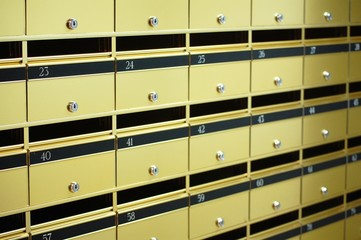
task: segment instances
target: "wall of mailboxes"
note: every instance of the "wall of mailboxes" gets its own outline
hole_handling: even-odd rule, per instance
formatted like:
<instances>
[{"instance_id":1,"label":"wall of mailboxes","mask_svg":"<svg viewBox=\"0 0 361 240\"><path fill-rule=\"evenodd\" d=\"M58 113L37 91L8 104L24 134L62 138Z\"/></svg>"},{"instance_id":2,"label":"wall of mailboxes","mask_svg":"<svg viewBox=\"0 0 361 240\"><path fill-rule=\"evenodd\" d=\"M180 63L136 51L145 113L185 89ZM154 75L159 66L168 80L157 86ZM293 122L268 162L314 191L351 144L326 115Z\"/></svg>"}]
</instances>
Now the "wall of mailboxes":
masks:
<instances>
[{"instance_id":1,"label":"wall of mailboxes","mask_svg":"<svg viewBox=\"0 0 361 240\"><path fill-rule=\"evenodd\" d=\"M222 0L152 0L96 0L90 1L0 0L0 192L0 239L153 239L361 239L361 227L361 0Z\"/></svg>"}]
</instances>

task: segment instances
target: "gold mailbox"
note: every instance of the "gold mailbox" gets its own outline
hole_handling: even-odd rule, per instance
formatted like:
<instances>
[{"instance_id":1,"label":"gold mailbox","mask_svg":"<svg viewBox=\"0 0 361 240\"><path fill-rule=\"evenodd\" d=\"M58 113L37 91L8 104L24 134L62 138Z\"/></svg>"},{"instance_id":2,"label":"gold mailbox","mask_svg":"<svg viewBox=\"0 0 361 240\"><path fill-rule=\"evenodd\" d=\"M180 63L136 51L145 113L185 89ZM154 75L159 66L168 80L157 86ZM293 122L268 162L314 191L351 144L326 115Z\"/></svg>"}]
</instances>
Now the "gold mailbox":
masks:
<instances>
[{"instance_id":1,"label":"gold mailbox","mask_svg":"<svg viewBox=\"0 0 361 240\"><path fill-rule=\"evenodd\" d=\"M361 126L360 122L361 110L361 98L355 98L349 100L348 119L348 134L350 135L354 135L360 133L361 133Z\"/></svg>"},{"instance_id":2,"label":"gold mailbox","mask_svg":"<svg viewBox=\"0 0 361 240\"><path fill-rule=\"evenodd\" d=\"M361 223L361 207L359 206L351 208L350 209L346 211L345 232L345 239L360 239L361 237L361 232L360 230L361 226L360 221Z\"/></svg>"},{"instance_id":3,"label":"gold mailbox","mask_svg":"<svg viewBox=\"0 0 361 240\"><path fill-rule=\"evenodd\" d=\"M352 82L357 82L361 80L361 69L360 69L358 64L360 63L361 59L361 43L351 43L351 50L349 59L349 81ZM361 1L359 1L360 3L360 7L361 5Z\"/></svg>"},{"instance_id":4,"label":"gold mailbox","mask_svg":"<svg viewBox=\"0 0 361 240\"><path fill-rule=\"evenodd\" d=\"M350 3L350 15L351 23L360 23L361 21L361 17L359 13L360 13L361 9L361 1L359 0L351 0Z\"/></svg>"},{"instance_id":5,"label":"gold mailbox","mask_svg":"<svg viewBox=\"0 0 361 240\"><path fill-rule=\"evenodd\" d=\"M0 25L0 36L11 36L24 35L25 33L25 0L4 0L1 2L2 6L0 10L0 22L4 23Z\"/></svg>"},{"instance_id":6,"label":"gold mailbox","mask_svg":"<svg viewBox=\"0 0 361 240\"><path fill-rule=\"evenodd\" d=\"M338 0L322 0L318 1L310 0L305 0L305 24L310 25L324 24L323 25L347 24L349 20L349 1L345 1L341 2Z\"/></svg>"},{"instance_id":7,"label":"gold mailbox","mask_svg":"<svg viewBox=\"0 0 361 240\"><path fill-rule=\"evenodd\" d=\"M348 156L347 173L347 177L346 182L347 190L357 189L361 187L361 174L360 176L361 168L361 153L354 153Z\"/></svg>"}]
</instances>

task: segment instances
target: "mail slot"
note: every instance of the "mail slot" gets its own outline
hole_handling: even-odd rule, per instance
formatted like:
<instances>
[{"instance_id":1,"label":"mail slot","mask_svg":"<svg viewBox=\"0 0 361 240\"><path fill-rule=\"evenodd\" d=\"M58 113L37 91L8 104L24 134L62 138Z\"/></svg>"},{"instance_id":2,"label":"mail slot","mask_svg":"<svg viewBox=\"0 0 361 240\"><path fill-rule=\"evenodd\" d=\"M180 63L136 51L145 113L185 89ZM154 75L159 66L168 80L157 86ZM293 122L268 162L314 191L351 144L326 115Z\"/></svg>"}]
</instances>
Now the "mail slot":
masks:
<instances>
[{"instance_id":1,"label":"mail slot","mask_svg":"<svg viewBox=\"0 0 361 240\"><path fill-rule=\"evenodd\" d=\"M303 24L304 5L303 1L297 0L287 1L287 3L277 0L257 0L252 2L252 26L270 26L299 25Z\"/></svg>"},{"instance_id":2,"label":"mail slot","mask_svg":"<svg viewBox=\"0 0 361 240\"><path fill-rule=\"evenodd\" d=\"M199 1L190 1L190 28L193 29L211 29L209 28L218 29L236 28L247 27L250 25L250 16L251 0L228 0L224 1L210 0L201 0Z\"/></svg>"},{"instance_id":3,"label":"mail slot","mask_svg":"<svg viewBox=\"0 0 361 240\"><path fill-rule=\"evenodd\" d=\"M184 0L169 1L165 0L157 0L149 2L150 1L145 2L141 0L137 0L130 2L126 0L116 0L116 32L146 31L177 30L183 30L188 28L188 1Z\"/></svg>"},{"instance_id":4,"label":"mail slot","mask_svg":"<svg viewBox=\"0 0 361 240\"><path fill-rule=\"evenodd\" d=\"M50 34L62 34L85 33L108 32L114 32L114 1L110 0L99 0L93 1L91 7L86 11L84 11L84 6L88 5L86 0L75 1L67 0L60 2L44 2L41 0L35 0L27 3L27 32L29 35Z\"/></svg>"},{"instance_id":5,"label":"mail slot","mask_svg":"<svg viewBox=\"0 0 361 240\"><path fill-rule=\"evenodd\" d=\"M114 110L114 63L111 61L100 61L98 62L90 62L74 63L68 62L61 64L29 64L28 101L29 121L34 121L58 118L70 118L79 116L104 112L108 112Z\"/></svg>"},{"instance_id":6,"label":"mail slot","mask_svg":"<svg viewBox=\"0 0 361 240\"><path fill-rule=\"evenodd\" d=\"M118 135L118 147L117 156L118 160L117 165L117 182L118 186L124 186L152 182L186 173L188 169L188 128L185 126L180 126L177 128L162 128L155 132L155 129L136 132L131 132Z\"/></svg>"},{"instance_id":7,"label":"mail slot","mask_svg":"<svg viewBox=\"0 0 361 240\"><path fill-rule=\"evenodd\" d=\"M336 0L324 0L320 1L306 0L305 3L305 24L309 25L324 24L334 25L337 24L347 24L349 20L349 1L345 1L341 3L340 1Z\"/></svg>"},{"instance_id":8,"label":"mail slot","mask_svg":"<svg viewBox=\"0 0 361 240\"><path fill-rule=\"evenodd\" d=\"M25 213L19 213L17 214L9 215L0 217L0 236L6 238L4 239L23 239L25 234Z\"/></svg>"},{"instance_id":9,"label":"mail slot","mask_svg":"<svg viewBox=\"0 0 361 240\"><path fill-rule=\"evenodd\" d=\"M115 162L114 139L110 138L90 139L85 142L65 143L60 143L49 146L35 146L30 148L30 165L29 169L30 183L30 205L36 205L60 200L71 199L82 196L111 189L115 186ZM101 173L98 169L102 169ZM101 177L102 181L98 181ZM46 186L43 185L46 181Z\"/></svg>"},{"instance_id":10,"label":"mail slot","mask_svg":"<svg viewBox=\"0 0 361 240\"><path fill-rule=\"evenodd\" d=\"M0 125L4 125L22 123L26 121L26 92L25 71L25 67L17 65L10 65L6 66L0 66L0 94L3 100L0 103L0 110L2 114L0 118Z\"/></svg>"},{"instance_id":11,"label":"mail slot","mask_svg":"<svg viewBox=\"0 0 361 240\"><path fill-rule=\"evenodd\" d=\"M192 123L191 126L190 151L190 170L196 170L209 167L215 167L234 162L244 162L249 155L249 127L250 121L249 117L241 117L237 119L224 119L220 121L216 121L212 122L210 121L198 123Z\"/></svg>"},{"instance_id":12,"label":"mail slot","mask_svg":"<svg viewBox=\"0 0 361 240\"><path fill-rule=\"evenodd\" d=\"M4 0L0 3L2 4L2 8L0 10L0 22L4 23L0 25L0 36L13 36L24 35L25 33L25 0Z\"/></svg>"}]
</instances>

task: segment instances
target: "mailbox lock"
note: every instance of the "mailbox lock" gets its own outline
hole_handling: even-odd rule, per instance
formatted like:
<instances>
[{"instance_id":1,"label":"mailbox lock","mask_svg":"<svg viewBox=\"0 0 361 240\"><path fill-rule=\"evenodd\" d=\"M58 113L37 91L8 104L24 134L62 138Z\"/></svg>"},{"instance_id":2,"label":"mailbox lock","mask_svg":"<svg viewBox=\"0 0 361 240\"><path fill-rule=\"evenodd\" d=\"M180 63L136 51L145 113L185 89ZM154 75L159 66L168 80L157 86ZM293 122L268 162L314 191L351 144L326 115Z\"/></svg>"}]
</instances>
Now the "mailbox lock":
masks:
<instances>
[{"instance_id":1,"label":"mailbox lock","mask_svg":"<svg viewBox=\"0 0 361 240\"><path fill-rule=\"evenodd\" d=\"M156 102L157 101L159 97L158 93L157 93L153 91L149 93L148 97L149 101L154 102Z\"/></svg>"},{"instance_id":2,"label":"mailbox lock","mask_svg":"<svg viewBox=\"0 0 361 240\"><path fill-rule=\"evenodd\" d=\"M225 156L223 151L217 151L216 156L217 160L220 161L224 161L225 160Z\"/></svg>"},{"instance_id":3,"label":"mailbox lock","mask_svg":"<svg viewBox=\"0 0 361 240\"><path fill-rule=\"evenodd\" d=\"M322 135L324 139L328 138L329 134L329 131L325 129L324 129L320 132L322 132Z\"/></svg>"},{"instance_id":4,"label":"mailbox lock","mask_svg":"<svg viewBox=\"0 0 361 240\"><path fill-rule=\"evenodd\" d=\"M78 26L78 21L76 19L72 18L71 18L67 20L67 24L66 24L68 29L73 30L77 28Z\"/></svg>"},{"instance_id":5,"label":"mailbox lock","mask_svg":"<svg viewBox=\"0 0 361 240\"><path fill-rule=\"evenodd\" d=\"M148 22L151 27L157 27L159 23L159 19L155 16L151 16L151 18L150 16Z\"/></svg>"},{"instance_id":6,"label":"mailbox lock","mask_svg":"<svg viewBox=\"0 0 361 240\"><path fill-rule=\"evenodd\" d=\"M149 168L149 173L151 176L155 176L159 174L159 168L156 166L155 165L151 165Z\"/></svg>"},{"instance_id":7,"label":"mailbox lock","mask_svg":"<svg viewBox=\"0 0 361 240\"><path fill-rule=\"evenodd\" d=\"M275 17L276 22L280 23L283 22L284 18L283 14L279 13L277 13L276 12Z\"/></svg>"},{"instance_id":8,"label":"mailbox lock","mask_svg":"<svg viewBox=\"0 0 361 240\"><path fill-rule=\"evenodd\" d=\"M221 83L217 84L217 92L220 93L224 93L226 89L225 85Z\"/></svg>"},{"instance_id":9,"label":"mailbox lock","mask_svg":"<svg viewBox=\"0 0 361 240\"><path fill-rule=\"evenodd\" d=\"M225 224L224 219L219 217L218 219L217 217L216 224L219 228L225 227L224 226Z\"/></svg>"},{"instance_id":10,"label":"mailbox lock","mask_svg":"<svg viewBox=\"0 0 361 240\"><path fill-rule=\"evenodd\" d=\"M281 203L278 201L274 201L272 205L274 210L279 210L281 207Z\"/></svg>"},{"instance_id":11,"label":"mailbox lock","mask_svg":"<svg viewBox=\"0 0 361 240\"><path fill-rule=\"evenodd\" d=\"M159 239L155 237L151 237L150 240L157 240Z\"/></svg>"},{"instance_id":12,"label":"mailbox lock","mask_svg":"<svg viewBox=\"0 0 361 240\"><path fill-rule=\"evenodd\" d=\"M331 73L327 71L323 71L323 76L326 81L327 81L331 79Z\"/></svg>"},{"instance_id":13,"label":"mailbox lock","mask_svg":"<svg viewBox=\"0 0 361 240\"><path fill-rule=\"evenodd\" d=\"M70 101L67 106L68 111L73 113L77 111L79 107L77 102L73 101Z\"/></svg>"},{"instance_id":14,"label":"mailbox lock","mask_svg":"<svg viewBox=\"0 0 361 240\"><path fill-rule=\"evenodd\" d=\"M324 186L322 187L321 188L321 192L323 196L326 196L328 193L328 188Z\"/></svg>"},{"instance_id":15,"label":"mailbox lock","mask_svg":"<svg viewBox=\"0 0 361 240\"><path fill-rule=\"evenodd\" d=\"M80 185L76 182L71 182L69 186L69 191L73 193L75 193L79 191L80 189Z\"/></svg>"},{"instance_id":16,"label":"mailbox lock","mask_svg":"<svg viewBox=\"0 0 361 240\"><path fill-rule=\"evenodd\" d=\"M283 78L281 78L277 76L277 77L274 78L274 83L277 87L281 86L283 82L282 79Z\"/></svg>"},{"instance_id":17,"label":"mailbox lock","mask_svg":"<svg viewBox=\"0 0 361 240\"><path fill-rule=\"evenodd\" d=\"M218 23L222 25L226 23L226 16L222 14L221 14L217 16L217 19Z\"/></svg>"},{"instance_id":18,"label":"mailbox lock","mask_svg":"<svg viewBox=\"0 0 361 240\"><path fill-rule=\"evenodd\" d=\"M282 148L281 147L282 144L280 140L276 139L273 141L273 147L276 149Z\"/></svg>"},{"instance_id":19,"label":"mailbox lock","mask_svg":"<svg viewBox=\"0 0 361 240\"><path fill-rule=\"evenodd\" d=\"M332 21L333 19L332 13L328 12L324 12L324 14L323 14L327 22L328 21Z\"/></svg>"}]
</instances>

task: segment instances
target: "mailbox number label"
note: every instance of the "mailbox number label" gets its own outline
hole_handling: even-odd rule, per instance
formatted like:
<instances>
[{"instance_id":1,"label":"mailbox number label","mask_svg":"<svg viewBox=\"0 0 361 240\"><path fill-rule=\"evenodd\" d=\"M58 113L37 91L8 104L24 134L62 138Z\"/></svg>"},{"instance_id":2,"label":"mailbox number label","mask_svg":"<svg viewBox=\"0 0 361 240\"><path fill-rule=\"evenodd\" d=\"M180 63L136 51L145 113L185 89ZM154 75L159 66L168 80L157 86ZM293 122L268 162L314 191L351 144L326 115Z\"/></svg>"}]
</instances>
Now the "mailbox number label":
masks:
<instances>
[{"instance_id":1,"label":"mailbox number label","mask_svg":"<svg viewBox=\"0 0 361 240\"><path fill-rule=\"evenodd\" d=\"M201 64L202 64L206 63L206 59L205 55L198 55L198 62L196 63Z\"/></svg>"},{"instance_id":2,"label":"mailbox number label","mask_svg":"<svg viewBox=\"0 0 361 240\"><path fill-rule=\"evenodd\" d=\"M43 67L39 67L39 77L45 77L49 76L50 73L49 68L50 67L47 66Z\"/></svg>"},{"instance_id":3,"label":"mailbox number label","mask_svg":"<svg viewBox=\"0 0 361 240\"><path fill-rule=\"evenodd\" d=\"M197 198L198 203L201 203L205 201L206 199L206 198L205 194L201 193L203 194L199 194L198 193Z\"/></svg>"},{"instance_id":4,"label":"mailbox number label","mask_svg":"<svg viewBox=\"0 0 361 240\"><path fill-rule=\"evenodd\" d=\"M133 145L133 138L131 137L127 139L126 144L128 147L134 146Z\"/></svg>"},{"instance_id":5,"label":"mailbox number label","mask_svg":"<svg viewBox=\"0 0 361 240\"><path fill-rule=\"evenodd\" d=\"M45 233L47 234L43 234L42 237L43 240L51 240L52 234L53 233Z\"/></svg>"},{"instance_id":6,"label":"mailbox number label","mask_svg":"<svg viewBox=\"0 0 361 240\"><path fill-rule=\"evenodd\" d=\"M127 213L126 217L127 215L127 221L130 222L135 220L136 218L136 213L134 212L131 212Z\"/></svg>"},{"instance_id":7,"label":"mailbox number label","mask_svg":"<svg viewBox=\"0 0 361 240\"><path fill-rule=\"evenodd\" d=\"M126 70L130 70L134 69L134 61L126 61L126 63L124 64L126 64L125 68Z\"/></svg>"},{"instance_id":8,"label":"mailbox number label","mask_svg":"<svg viewBox=\"0 0 361 240\"><path fill-rule=\"evenodd\" d=\"M41 160L43 161L47 161L51 160L51 158L52 156L50 151L46 151L42 153L40 157Z\"/></svg>"}]
</instances>

